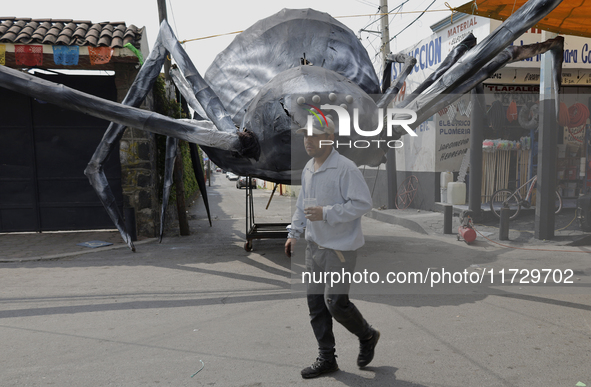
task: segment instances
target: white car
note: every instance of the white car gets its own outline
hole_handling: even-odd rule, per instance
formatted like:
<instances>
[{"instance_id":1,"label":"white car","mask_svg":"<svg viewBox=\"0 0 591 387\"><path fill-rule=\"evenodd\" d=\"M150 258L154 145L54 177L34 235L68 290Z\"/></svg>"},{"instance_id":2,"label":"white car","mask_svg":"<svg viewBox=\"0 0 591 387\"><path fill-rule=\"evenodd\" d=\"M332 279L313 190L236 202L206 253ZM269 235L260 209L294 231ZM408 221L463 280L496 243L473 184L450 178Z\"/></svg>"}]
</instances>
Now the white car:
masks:
<instances>
[{"instance_id":1,"label":"white car","mask_svg":"<svg viewBox=\"0 0 591 387\"><path fill-rule=\"evenodd\" d=\"M230 181L237 180L239 178L238 175L235 174L231 172L227 172L226 176Z\"/></svg>"},{"instance_id":2,"label":"white car","mask_svg":"<svg viewBox=\"0 0 591 387\"><path fill-rule=\"evenodd\" d=\"M243 187L247 187L247 177L245 176L240 176L238 180L236 182L236 188L240 189ZM255 178L251 178L250 180L251 186L252 188L256 189L257 187L256 179Z\"/></svg>"}]
</instances>

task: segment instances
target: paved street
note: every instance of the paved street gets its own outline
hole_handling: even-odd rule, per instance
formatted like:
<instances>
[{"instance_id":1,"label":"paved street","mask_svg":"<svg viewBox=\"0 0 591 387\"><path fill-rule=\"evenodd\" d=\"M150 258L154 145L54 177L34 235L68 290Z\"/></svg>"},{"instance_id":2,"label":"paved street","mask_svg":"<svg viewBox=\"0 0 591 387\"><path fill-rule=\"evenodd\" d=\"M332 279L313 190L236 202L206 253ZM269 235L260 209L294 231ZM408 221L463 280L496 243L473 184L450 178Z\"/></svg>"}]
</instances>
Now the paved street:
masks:
<instances>
[{"instance_id":1,"label":"paved street","mask_svg":"<svg viewBox=\"0 0 591 387\"><path fill-rule=\"evenodd\" d=\"M255 240L252 253L243 249L245 235L244 190L239 190L221 174L215 174L209 193L214 225L210 228L200 199L190 208L191 237L166 236L161 245L150 239L138 244L136 254L123 247L113 231L98 235L56 236L52 258L18 261L24 257L42 257L52 236L44 237L44 242L27 244L27 236L0 235L0 246L13 246L15 253L4 249L0 265L0 344L0 386L393 386L398 387L533 386L591 386L591 258L588 247L569 247L553 244L534 250L512 249L480 239L472 246L457 241L455 235L415 232L401 226L365 217L363 223L367 244L360 250L357 271L380 272L382 281L387 272L472 272L486 279L482 284L419 285L378 283L353 285L354 301L366 318L382 334L372 365L360 371L355 364L359 341L338 324L334 326L340 371L315 380L303 380L298 372L315 361L316 349L300 280L304 243L297 244L293 263L283 255L283 240ZM291 198L276 195L266 211L270 191L255 190L256 222L289 222ZM551 270L552 275L568 276L573 283L554 287L522 283L510 285L509 269ZM91 238L114 242L110 249L74 250L65 246L61 256L56 245L80 243ZM500 283L499 271L505 271L505 284ZM487 283L492 269L494 284ZM520 271L515 282L524 277Z\"/></svg>"}]
</instances>

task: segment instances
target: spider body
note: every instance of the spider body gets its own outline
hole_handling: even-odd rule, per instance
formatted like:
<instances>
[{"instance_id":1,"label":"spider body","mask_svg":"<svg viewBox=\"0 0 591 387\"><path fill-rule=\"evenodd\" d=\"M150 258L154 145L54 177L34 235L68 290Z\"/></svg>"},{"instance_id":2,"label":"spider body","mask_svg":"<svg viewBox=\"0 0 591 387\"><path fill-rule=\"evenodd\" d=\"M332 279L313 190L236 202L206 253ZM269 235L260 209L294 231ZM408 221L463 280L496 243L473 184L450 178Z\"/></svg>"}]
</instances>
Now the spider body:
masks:
<instances>
[{"instance_id":1,"label":"spider body","mask_svg":"<svg viewBox=\"0 0 591 387\"><path fill-rule=\"evenodd\" d=\"M322 104L347 104L346 97L355 101L348 108L361 107L368 115L376 110L372 95L381 94L379 82L369 56L353 32L328 14L309 9L286 9L256 23L236 37L234 41L218 55L203 77L215 92L237 126L251 131L258 140L262 151L259 160L248 159L232 156L229 152L205 147L206 152L216 164L239 175L251 175L271 181L290 184L299 180L299 174L308 157L305 152L300 136L294 136L294 129L306 126L308 112L300 107L294 100L301 96L316 107ZM383 160L383 153L376 153L374 149L351 148L341 150L360 165L376 165ZM362 122L371 124L377 117L362 117ZM315 95L321 98L319 103L311 102ZM337 98L332 101L327 97L332 92Z\"/></svg>"}]
</instances>

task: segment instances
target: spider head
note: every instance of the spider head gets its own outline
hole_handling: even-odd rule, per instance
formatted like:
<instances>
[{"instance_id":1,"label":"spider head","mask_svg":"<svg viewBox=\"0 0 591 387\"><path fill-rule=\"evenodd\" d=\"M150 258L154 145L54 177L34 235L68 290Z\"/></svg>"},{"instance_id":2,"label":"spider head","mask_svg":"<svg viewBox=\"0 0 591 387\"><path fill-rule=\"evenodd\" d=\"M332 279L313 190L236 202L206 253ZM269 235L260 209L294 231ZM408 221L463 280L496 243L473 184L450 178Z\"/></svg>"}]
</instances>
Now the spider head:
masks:
<instances>
[{"instance_id":1,"label":"spider head","mask_svg":"<svg viewBox=\"0 0 591 387\"><path fill-rule=\"evenodd\" d=\"M326 122L326 116L330 115L336 125L335 144L352 145L336 148L340 153L353 160L359 165L377 165L384 161L385 146L380 148L369 140L379 138L378 134L370 137L358 134L355 128L368 132L377 129L380 119L374 99L355 84L336 72L318 66L300 66L285 71L279 74L265 85L250 104L244 117L244 128L255 133L261 145L261 158L275 163L276 167L295 170L301 169L309 159L303 144L303 135L296 134L296 130L308 126L309 120L318 120L320 125ZM359 140L365 141L361 147L354 147L353 143ZM348 125L344 125L343 119L349 120ZM349 133L345 133L344 127L349 127Z\"/></svg>"}]
</instances>

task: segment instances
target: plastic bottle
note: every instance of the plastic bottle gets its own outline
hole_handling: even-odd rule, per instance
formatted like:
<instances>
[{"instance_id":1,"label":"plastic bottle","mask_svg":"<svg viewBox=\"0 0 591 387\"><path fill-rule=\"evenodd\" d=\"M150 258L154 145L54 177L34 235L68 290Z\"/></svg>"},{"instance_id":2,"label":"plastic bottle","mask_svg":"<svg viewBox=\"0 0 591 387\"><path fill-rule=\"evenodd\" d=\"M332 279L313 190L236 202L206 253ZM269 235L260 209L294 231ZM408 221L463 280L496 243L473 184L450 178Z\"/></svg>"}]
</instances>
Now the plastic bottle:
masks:
<instances>
[{"instance_id":1,"label":"plastic bottle","mask_svg":"<svg viewBox=\"0 0 591 387\"><path fill-rule=\"evenodd\" d=\"M446 172L441 172L440 177L440 183L441 195L440 202L444 203L448 203L447 200L447 191L448 183L449 183L453 181L453 173L448 171L444 171Z\"/></svg>"}]
</instances>

